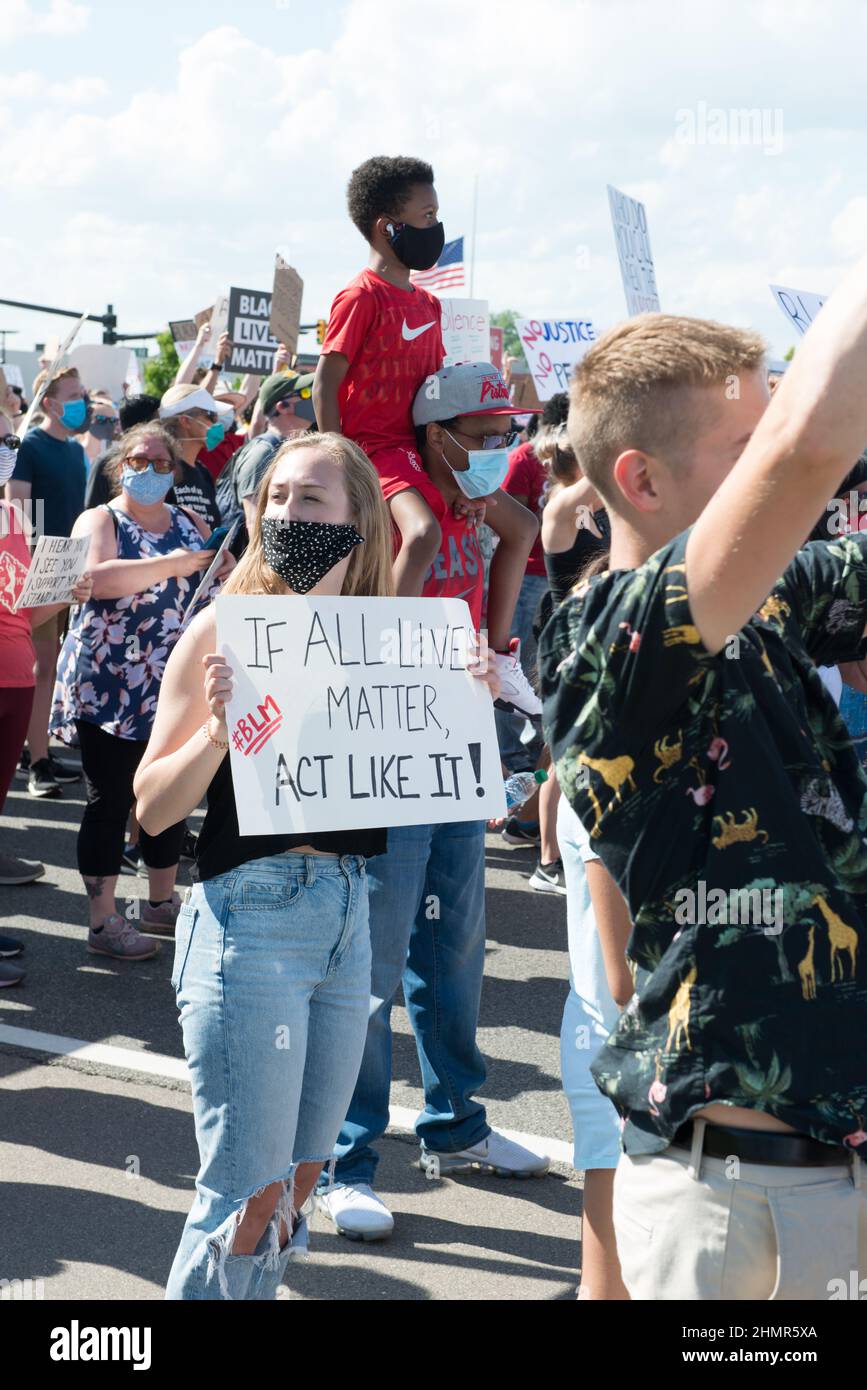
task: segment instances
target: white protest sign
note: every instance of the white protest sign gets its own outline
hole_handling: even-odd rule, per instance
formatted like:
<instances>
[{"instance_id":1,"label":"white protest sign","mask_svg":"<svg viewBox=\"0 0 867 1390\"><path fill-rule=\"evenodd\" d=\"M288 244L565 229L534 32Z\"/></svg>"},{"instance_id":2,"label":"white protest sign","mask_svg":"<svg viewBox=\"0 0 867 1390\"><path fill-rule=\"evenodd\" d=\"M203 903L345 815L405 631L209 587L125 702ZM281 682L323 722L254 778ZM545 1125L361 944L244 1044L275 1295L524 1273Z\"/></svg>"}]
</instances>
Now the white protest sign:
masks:
<instances>
[{"instance_id":1,"label":"white protest sign","mask_svg":"<svg viewBox=\"0 0 867 1390\"><path fill-rule=\"evenodd\" d=\"M219 295L216 299L210 318L210 331L209 348L212 353L216 350L219 338L229 327L229 295Z\"/></svg>"},{"instance_id":2,"label":"white protest sign","mask_svg":"<svg viewBox=\"0 0 867 1390\"><path fill-rule=\"evenodd\" d=\"M90 541L88 536L72 538L45 536L40 536L36 543L27 576L14 609L37 607L42 605L72 601L72 589L85 570Z\"/></svg>"},{"instance_id":3,"label":"white protest sign","mask_svg":"<svg viewBox=\"0 0 867 1390\"><path fill-rule=\"evenodd\" d=\"M19 438L23 438L30 425L31 420L37 412L47 389L54 375L61 365L64 357L88 316L85 311L81 316L65 339L58 345L58 349L47 370L46 378L34 397L23 420L19 426L18 431Z\"/></svg>"},{"instance_id":4,"label":"white protest sign","mask_svg":"<svg viewBox=\"0 0 867 1390\"><path fill-rule=\"evenodd\" d=\"M215 573L221 564L226 551L232 542L241 522L237 519L229 528L226 535L216 551L212 560L187 605L179 630L182 631L186 628L201 597L205 595L213 582Z\"/></svg>"},{"instance_id":5,"label":"white protest sign","mask_svg":"<svg viewBox=\"0 0 867 1390\"><path fill-rule=\"evenodd\" d=\"M607 188L613 227L629 316L650 311L658 312L660 308L645 209L643 204L609 185Z\"/></svg>"},{"instance_id":6,"label":"white protest sign","mask_svg":"<svg viewBox=\"0 0 867 1390\"><path fill-rule=\"evenodd\" d=\"M124 399L123 386L130 370L131 360L134 356L129 348L100 344L88 344L75 347L69 356L69 365L77 368L83 384L90 393L103 387L116 404Z\"/></svg>"},{"instance_id":7,"label":"white protest sign","mask_svg":"<svg viewBox=\"0 0 867 1390\"><path fill-rule=\"evenodd\" d=\"M475 653L475 636L468 607L463 600L445 599L220 595L215 601L218 647L234 672L233 693L227 712L234 791L241 835L283 834L488 819L505 814L505 799L490 690L465 670Z\"/></svg>"},{"instance_id":8,"label":"white protest sign","mask_svg":"<svg viewBox=\"0 0 867 1390\"><path fill-rule=\"evenodd\" d=\"M826 300L827 296L773 285L770 288L775 300L790 324L803 336Z\"/></svg>"},{"instance_id":9,"label":"white protest sign","mask_svg":"<svg viewBox=\"0 0 867 1390\"><path fill-rule=\"evenodd\" d=\"M7 361L3 365L2 370L5 377L6 381L10 387L17 387L20 391L24 392L24 381L20 366Z\"/></svg>"},{"instance_id":10,"label":"white protest sign","mask_svg":"<svg viewBox=\"0 0 867 1390\"><path fill-rule=\"evenodd\" d=\"M590 319L578 320L516 319L515 326L521 341L539 401L544 402L556 394L568 389L569 381L575 366L598 338L598 332Z\"/></svg>"},{"instance_id":11,"label":"white protest sign","mask_svg":"<svg viewBox=\"0 0 867 1390\"><path fill-rule=\"evenodd\" d=\"M491 362L489 301L470 299L442 299L442 333L445 350L444 367L466 362Z\"/></svg>"}]
</instances>

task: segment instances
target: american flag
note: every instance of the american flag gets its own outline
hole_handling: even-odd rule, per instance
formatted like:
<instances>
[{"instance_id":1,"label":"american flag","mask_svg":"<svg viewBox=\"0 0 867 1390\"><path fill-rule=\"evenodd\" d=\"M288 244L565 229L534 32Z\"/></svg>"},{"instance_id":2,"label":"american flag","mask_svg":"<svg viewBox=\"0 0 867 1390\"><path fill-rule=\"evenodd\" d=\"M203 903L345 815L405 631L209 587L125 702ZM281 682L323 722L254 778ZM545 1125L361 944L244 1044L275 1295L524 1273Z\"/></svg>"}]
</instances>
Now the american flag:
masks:
<instances>
[{"instance_id":1,"label":"american flag","mask_svg":"<svg viewBox=\"0 0 867 1390\"><path fill-rule=\"evenodd\" d=\"M411 271L411 279L413 284L438 295L464 286L463 236L446 243L436 265L427 271Z\"/></svg>"}]
</instances>

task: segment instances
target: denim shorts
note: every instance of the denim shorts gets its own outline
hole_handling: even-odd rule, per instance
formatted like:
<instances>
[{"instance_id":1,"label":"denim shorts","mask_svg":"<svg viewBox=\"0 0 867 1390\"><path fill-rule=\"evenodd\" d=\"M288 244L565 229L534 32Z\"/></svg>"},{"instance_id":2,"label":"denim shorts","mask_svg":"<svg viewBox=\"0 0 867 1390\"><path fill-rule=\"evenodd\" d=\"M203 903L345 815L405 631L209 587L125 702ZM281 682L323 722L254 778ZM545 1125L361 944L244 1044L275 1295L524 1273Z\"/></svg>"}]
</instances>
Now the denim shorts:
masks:
<instances>
[{"instance_id":1,"label":"denim shorts","mask_svg":"<svg viewBox=\"0 0 867 1390\"><path fill-rule=\"evenodd\" d=\"M192 887L177 919L172 983L176 993L191 1082L200 1163L195 1197L171 1271L166 1296L172 1299L273 1298L290 1251L278 1247L279 1222L292 1215L293 1176L298 1163L329 1161L355 1085L364 1049L369 1009L371 963L365 859L357 856L319 856L288 852L252 861ZM283 1194L254 1256L232 1256L232 1243L248 1199L279 1180Z\"/></svg>"}]
</instances>

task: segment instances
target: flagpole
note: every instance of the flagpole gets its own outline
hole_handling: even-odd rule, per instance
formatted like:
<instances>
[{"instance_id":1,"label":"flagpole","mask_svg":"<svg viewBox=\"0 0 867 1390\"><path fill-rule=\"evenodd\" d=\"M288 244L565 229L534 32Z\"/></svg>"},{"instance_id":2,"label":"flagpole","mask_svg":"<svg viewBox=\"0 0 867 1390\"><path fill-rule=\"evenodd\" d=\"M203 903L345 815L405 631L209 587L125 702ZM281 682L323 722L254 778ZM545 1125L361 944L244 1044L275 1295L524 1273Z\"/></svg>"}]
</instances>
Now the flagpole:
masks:
<instances>
[{"instance_id":1,"label":"flagpole","mask_svg":"<svg viewBox=\"0 0 867 1390\"><path fill-rule=\"evenodd\" d=\"M472 223L469 297L473 298L476 240L477 211L478 195L478 173L474 177L473 212Z\"/></svg>"}]
</instances>

